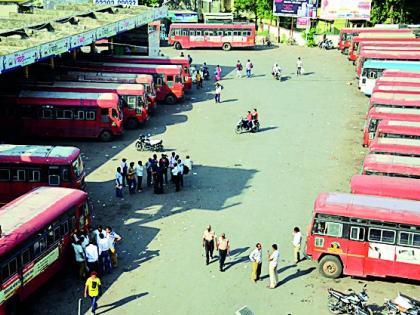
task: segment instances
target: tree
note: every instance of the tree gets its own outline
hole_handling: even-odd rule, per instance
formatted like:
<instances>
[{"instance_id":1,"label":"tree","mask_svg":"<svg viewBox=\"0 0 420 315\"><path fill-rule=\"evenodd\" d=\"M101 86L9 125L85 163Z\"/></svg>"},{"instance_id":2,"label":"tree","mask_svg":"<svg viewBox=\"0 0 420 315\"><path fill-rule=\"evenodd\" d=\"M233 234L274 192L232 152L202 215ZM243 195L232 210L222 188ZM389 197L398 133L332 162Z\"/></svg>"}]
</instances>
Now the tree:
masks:
<instances>
[{"instance_id":1,"label":"tree","mask_svg":"<svg viewBox=\"0 0 420 315\"><path fill-rule=\"evenodd\" d=\"M418 23L420 20L420 13L418 9L418 5L417 1L407 0L373 0L372 3L371 16L371 20L370 22L372 25L377 24L403 24Z\"/></svg>"},{"instance_id":2,"label":"tree","mask_svg":"<svg viewBox=\"0 0 420 315\"><path fill-rule=\"evenodd\" d=\"M266 0L235 0L234 5L236 13L237 12L248 12L253 14L255 18L255 25L257 29L258 27L258 18L266 17L270 17L272 14L272 1Z\"/></svg>"}]
</instances>

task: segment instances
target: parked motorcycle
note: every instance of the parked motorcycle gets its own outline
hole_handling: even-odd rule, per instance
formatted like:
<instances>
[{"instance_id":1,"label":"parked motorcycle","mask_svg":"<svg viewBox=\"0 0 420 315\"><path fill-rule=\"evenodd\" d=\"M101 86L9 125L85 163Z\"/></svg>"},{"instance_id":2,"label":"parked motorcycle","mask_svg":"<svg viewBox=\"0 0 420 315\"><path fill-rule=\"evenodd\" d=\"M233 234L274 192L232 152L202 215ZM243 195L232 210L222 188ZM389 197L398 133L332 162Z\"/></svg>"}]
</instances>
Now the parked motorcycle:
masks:
<instances>
[{"instance_id":1,"label":"parked motorcycle","mask_svg":"<svg viewBox=\"0 0 420 315\"><path fill-rule=\"evenodd\" d=\"M330 50L334 48L333 43L332 41L328 39L324 39L324 40L318 43L318 47L321 49L323 49Z\"/></svg>"},{"instance_id":2,"label":"parked motorcycle","mask_svg":"<svg viewBox=\"0 0 420 315\"><path fill-rule=\"evenodd\" d=\"M235 128L235 132L238 134L245 132L249 132L253 133L258 132L260 127L259 122L258 120L253 120L252 123L252 127L249 127L248 121L246 119L242 118L241 118L237 124Z\"/></svg>"},{"instance_id":3,"label":"parked motorcycle","mask_svg":"<svg viewBox=\"0 0 420 315\"><path fill-rule=\"evenodd\" d=\"M135 144L137 150L140 151L153 151L157 152L163 150L163 147L162 140L155 140L145 136L146 135L140 135L138 139Z\"/></svg>"},{"instance_id":4,"label":"parked motorcycle","mask_svg":"<svg viewBox=\"0 0 420 315\"><path fill-rule=\"evenodd\" d=\"M384 306L388 313L388 315L420 315L420 302L406 295L399 293L397 297L395 299L391 300L386 299L385 302Z\"/></svg>"},{"instance_id":5,"label":"parked motorcycle","mask_svg":"<svg viewBox=\"0 0 420 315\"><path fill-rule=\"evenodd\" d=\"M339 291L335 290L331 288L328 289L328 308L331 313L336 314L364 315L372 315L373 312L367 305L368 296L366 290L366 284L360 293L356 293L349 288L349 293L343 293Z\"/></svg>"}]
</instances>

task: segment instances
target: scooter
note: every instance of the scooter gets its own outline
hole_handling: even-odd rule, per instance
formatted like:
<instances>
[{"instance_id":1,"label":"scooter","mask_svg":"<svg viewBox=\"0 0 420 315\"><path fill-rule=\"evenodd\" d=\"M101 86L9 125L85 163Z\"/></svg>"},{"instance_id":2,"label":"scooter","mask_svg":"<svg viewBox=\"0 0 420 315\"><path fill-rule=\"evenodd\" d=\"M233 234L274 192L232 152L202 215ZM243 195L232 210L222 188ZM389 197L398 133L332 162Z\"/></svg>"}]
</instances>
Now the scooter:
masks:
<instances>
[{"instance_id":1,"label":"scooter","mask_svg":"<svg viewBox=\"0 0 420 315\"><path fill-rule=\"evenodd\" d=\"M420 313L420 302L410 297L403 294L399 293L397 297L395 299L391 300L385 299L385 305L384 303L385 308L388 312L389 315L419 315Z\"/></svg>"},{"instance_id":2,"label":"scooter","mask_svg":"<svg viewBox=\"0 0 420 315\"><path fill-rule=\"evenodd\" d=\"M324 39L324 40L318 43L318 47L321 49L323 49L330 50L334 48L333 45L332 41L328 39Z\"/></svg>"},{"instance_id":3,"label":"scooter","mask_svg":"<svg viewBox=\"0 0 420 315\"><path fill-rule=\"evenodd\" d=\"M135 144L136 149L139 151L153 151L158 152L163 150L163 141L161 140L154 140L149 138L144 135L140 135L138 139Z\"/></svg>"},{"instance_id":4,"label":"scooter","mask_svg":"<svg viewBox=\"0 0 420 315\"><path fill-rule=\"evenodd\" d=\"M331 313L336 314L364 315L372 315L373 312L367 305L368 296L366 290L366 284L360 293L356 293L349 289L349 293L343 293L339 291L335 290L331 288L328 289L328 308Z\"/></svg>"},{"instance_id":5,"label":"scooter","mask_svg":"<svg viewBox=\"0 0 420 315\"><path fill-rule=\"evenodd\" d=\"M254 120L252 121L252 125L253 126L249 127L248 122L249 121L242 117L241 118L238 122L235 128L235 132L238 134L240 134L244 132L249 132L254 133L259 131L260 125L258 120Z\"/></svg>"}]
</instances>

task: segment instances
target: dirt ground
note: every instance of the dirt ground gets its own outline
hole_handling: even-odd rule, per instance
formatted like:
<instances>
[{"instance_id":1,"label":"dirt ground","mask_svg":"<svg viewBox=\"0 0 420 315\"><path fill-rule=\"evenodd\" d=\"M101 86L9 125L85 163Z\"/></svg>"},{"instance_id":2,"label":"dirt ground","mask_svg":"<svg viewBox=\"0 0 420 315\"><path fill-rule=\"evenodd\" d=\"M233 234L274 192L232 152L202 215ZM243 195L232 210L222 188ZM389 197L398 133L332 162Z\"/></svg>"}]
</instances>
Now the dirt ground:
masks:
<instances>
[{"instance_id":1,"label":"dirt ground","mask_svg":"<svg viewBox=\"0 0 420 315\"><path fill-rule=\"evenodd\" d=\"M97 314L228 315L246 305L258 315L279 314L328 314L326 288L331 287L341 290L351 288L358 290L367 282L370 302L382 306L384 298L394 297L398 290L416 296L416 285L395 280L342 278L335 281L320 277L315 262L305 261L294 267L292 261L291 234L294 226L299 226L306 233L306 227L310 220L315 198L320 191L349 191L349 177L359 172L366 150L361 147L363 119L368 101L358 90L354 78L354 69L339 52L307 48L282 46L278 48L223 52L219 50L196 50L184 51L192 56L193 64L206 62L211 68L220 63L224 74L221 104L215 104L213 98L214 81L205 81L203 90L192 89L181 104L170 106L161 105L143 129L126 132L123 137L111 143L60 141L61 144L76 145L82 149L88 172L88 191L95 206L95 224L111 225L124 238L119 247L120 265L113 273L103 278L104 294L100 300ZM185 178L185 188L177 194L171 185L165 187L165 195L154 195L151 188L130 197L126 191L123 201L114 199L114 172L123 156L130 161L146 160L153 153L137 152L133 146L138 133L150 134L155 138L162 139L167 152L176 151L183 159L188 153L194 162L194 169ZM77 314L77 301L82 295L82 285L71 271L58 276L26 303L24 314ZM264 280L254 285L250 278L251 267L246 258L257 242L262 242L264 254L274 242L279 245L281 259L279 267L279 288L268 291L267 258L263 262ZM202 232L207 224L212 224L217 234L226 233L232 248L225 273L218 272L217 261L206 267L201 244ZM234 127L240 117L255 106L259 111L262 130L256 134L234 134ZM250 58L254 65L253 78L235 79L234 65L239 58L243 64ZM284 81L280 82L272 79L270 72L275 61L283 68ZM305 75L298 77L294 75L296 59L299 55L304 61ZM164 48L164 54L176 56L180 53L171 48ZM89 301L84 300L81 313L88 312Z\"/></svg>"}]
</instances>

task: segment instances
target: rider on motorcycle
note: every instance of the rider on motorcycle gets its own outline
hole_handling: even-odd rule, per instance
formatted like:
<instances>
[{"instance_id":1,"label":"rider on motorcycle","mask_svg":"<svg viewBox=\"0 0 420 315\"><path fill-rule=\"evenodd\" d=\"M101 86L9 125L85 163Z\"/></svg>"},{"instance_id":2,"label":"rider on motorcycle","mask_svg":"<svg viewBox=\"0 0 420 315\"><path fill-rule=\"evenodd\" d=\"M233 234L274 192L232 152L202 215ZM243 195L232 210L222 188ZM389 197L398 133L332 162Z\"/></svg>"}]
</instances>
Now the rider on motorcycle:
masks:
<instances>
[{"instance_id":1,"label":"rider on motorcycle","mask_svg":"<svg viewBox=\"0 0 420 315\"><path fill-rule=\"evenodd\" d=\"M253 123L253 116L251 112L252 111L248 111L247 118L247 129L252 129Z\"/></svg>"},{"instance_id":2,"label":"rider on motorcycle","mask_svg":"<svg viewBox=\"0 0 420 315\"><path fill-rule=\"evenodd\" d=\"M279 78L281 74L281 68L277 65L279 64L275 63L272 69L272 74L274 78L279 79Z\"/></svg>"},{"instance_id":3,"label":"rider on motorcycle","mask_svg":"<svg viewBox=\"0 0 420 315\"><path fill-rule=\"evenodd\" d=\"M258 121L258 113L256 108L254 108L251 114L252 116L253 121Z\"/></svg>"}]
</instances>

